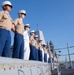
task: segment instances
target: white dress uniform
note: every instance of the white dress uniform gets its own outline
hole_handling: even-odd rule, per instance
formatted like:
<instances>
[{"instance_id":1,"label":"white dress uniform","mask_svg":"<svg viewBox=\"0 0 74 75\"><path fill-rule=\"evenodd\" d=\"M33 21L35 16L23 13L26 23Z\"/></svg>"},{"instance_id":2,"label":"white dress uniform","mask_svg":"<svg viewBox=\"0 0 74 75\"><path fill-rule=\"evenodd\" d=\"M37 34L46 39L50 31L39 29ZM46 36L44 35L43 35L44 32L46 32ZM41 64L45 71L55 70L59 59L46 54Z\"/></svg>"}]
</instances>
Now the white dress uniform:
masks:
<instances>
[{"instance_id":1,"label":"white dress uniform","mask_svg":"<svg viewBox=\"0 0 74 75\"><path fill-rule=\"evenodd\" d=\"M44 62L44 51L42 47L42 62Z\"/></svg>"},{"instance_id":2,"label":"white dress uniform","mask_svg":"<svg viewBox=\"0 0 74 75\"><path fill-rule=\"evenodd\" d=\"M23 33L24 37L24 60L29 60L30 51L29 40L29 36L27 31L24 31L24 35Z\"/></svg>"},{"instance_id":3,"label":"white dress uniform","mask_svg":"<svg viewBox=\"0 0 74 75\"><path fill-rule=\"evenodd\" d=\"M49 60L48 61L49 58L49 54L47 54L47 63Z\"/></svg>"}]
</instances>

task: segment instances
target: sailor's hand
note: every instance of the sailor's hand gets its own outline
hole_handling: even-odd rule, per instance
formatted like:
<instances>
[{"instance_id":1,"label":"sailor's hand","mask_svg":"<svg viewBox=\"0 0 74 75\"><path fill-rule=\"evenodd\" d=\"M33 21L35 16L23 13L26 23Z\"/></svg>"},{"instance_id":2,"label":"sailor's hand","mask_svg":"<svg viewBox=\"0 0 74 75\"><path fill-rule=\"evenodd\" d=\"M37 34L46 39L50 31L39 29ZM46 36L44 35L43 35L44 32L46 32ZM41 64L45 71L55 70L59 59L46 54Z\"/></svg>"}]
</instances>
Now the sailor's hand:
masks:
<instances>
[{"instance_id":1,"label":"sailor's hand","mask_svg":"<svg viewBox=\"0 0 74 75\"><path fill-rule=\"evenodd\" d=\"M12 31L16 32L15 31L15 26L16 25L12 24Z\"/></svg>"}]
</instances>

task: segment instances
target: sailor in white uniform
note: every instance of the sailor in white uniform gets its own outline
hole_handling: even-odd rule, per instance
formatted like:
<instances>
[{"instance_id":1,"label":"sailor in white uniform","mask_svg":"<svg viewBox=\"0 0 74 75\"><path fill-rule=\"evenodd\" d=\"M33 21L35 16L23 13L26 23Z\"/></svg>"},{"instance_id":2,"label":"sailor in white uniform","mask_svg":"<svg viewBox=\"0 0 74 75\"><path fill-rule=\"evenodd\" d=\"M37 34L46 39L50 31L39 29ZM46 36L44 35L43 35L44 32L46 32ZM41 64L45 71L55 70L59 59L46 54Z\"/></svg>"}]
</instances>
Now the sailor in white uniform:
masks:
<instances>
[{"instance_id":1,"label":"sailor in white uniform","mask_svg":"<svg viewBox=\"0 0 74 75\"><path fill-rule=\"evenodd\" d=\"M49 51L47 49L47 62L49 62Z\"/></svg>"},{"instance_id":2,"label":"sailor in white uniform","mask_svg":"<svg viewBox=\"0 0 74 75\"><path fill-rule=\"evenodd\" d=\"M29 36L28 33L30 28L29 24L26 24L24 28L25 30L23 36L24 34L24 60L29 60L30 52L29 40Z\"/></svg>"}]
</instances>

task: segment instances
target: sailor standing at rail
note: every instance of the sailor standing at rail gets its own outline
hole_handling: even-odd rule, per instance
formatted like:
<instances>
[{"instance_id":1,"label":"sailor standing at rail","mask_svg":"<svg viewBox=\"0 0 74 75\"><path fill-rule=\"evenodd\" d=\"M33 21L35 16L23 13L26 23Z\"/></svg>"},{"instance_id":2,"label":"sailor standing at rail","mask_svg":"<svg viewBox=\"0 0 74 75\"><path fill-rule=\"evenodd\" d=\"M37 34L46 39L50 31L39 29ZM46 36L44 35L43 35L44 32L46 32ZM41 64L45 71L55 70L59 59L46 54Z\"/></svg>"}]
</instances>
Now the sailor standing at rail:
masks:
<instances>
[{"instance_id":1,"label":"sailor standing at rail","mask_svg":"<svg viewBox=\"0 0 74 75\"><path fill-rule=\"evenodd\" d=\"M14 43L13 54L13 58L17 58L22 59L24 58L24 40L23 36L24 30L24 26L23 19L24 19L26 15L26 11L24 10L20 10L18 13L19 18L17 18L14 20L15 28L15 32Z\"/></svg>"},{"instance_id":2,"label":"sailor standing at rail","mask_svg":"<svg viewBox=\"0 0 74 75\"><path fill-rule=\"evenodd\" d=\"M37 53L36 50L37 52L36 46L36 42L34 38L35 35L35 31L33 29L30 33L30 58L28 59L33 60L38 60L37 57Z\"/></svg>"},{"instance_id":3,"label":"sailor standing at rail","mask_svg":"<svg viewBox=\"0 0 74 75\"><path fill-rule=\"evenodd\" d=\"M38 52L39 60L40 61L44 62L44 53L42 45L43 40L40 38L39 41L39 48Z\"/></svg>"},{"instance_id":4,"label":"sailor standing at rail","mask_svg":"<svg viewBox=\"0 0 74 75\"><path fill-rule=\"evenodd\" d=\"M0 11L0 56L9 57L10 57L10 53L11 39L10 32L13 27L12 20L9 14L10 10L11 12L12 5L10 1L5 1L2 3L2 7L4 11Z\"/></svg>"},{"instance_id":5,"label":"sailor standing at rail","mask_svg":"<svg viewBox=\"0 0 74 75\"><path fill-rule=\"evenodd\" d=\"M37 60L39 60L38 55L39 46L38 41L38 35L35 35L34 37L35 41L36 53L35 51L36 55L35 53L36 59Z\"/></svg>"},{"instance_id":6,"label":"sailor standing at rail","mask_svg":"<svg viewBox=\"0 0 74 75\"><path fill-rule=\"evenodd\" d=\"M27 23L24 28L25 30L24 31L24 35L23 33L24 37L24 60L29 60L30 52L29 39L29 35L28 34L30 27L29 23L28 25Z\"/></svg>"}]
</instances>

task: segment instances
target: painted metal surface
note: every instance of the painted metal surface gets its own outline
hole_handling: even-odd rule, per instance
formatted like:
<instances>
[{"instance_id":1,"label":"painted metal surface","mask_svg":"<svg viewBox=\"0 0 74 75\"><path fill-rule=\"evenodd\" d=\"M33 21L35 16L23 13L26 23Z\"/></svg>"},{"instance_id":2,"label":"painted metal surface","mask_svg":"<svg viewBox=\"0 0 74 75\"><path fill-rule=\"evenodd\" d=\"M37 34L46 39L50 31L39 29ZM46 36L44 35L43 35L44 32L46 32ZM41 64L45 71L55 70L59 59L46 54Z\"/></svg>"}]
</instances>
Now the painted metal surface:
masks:
<instances>
[{"instance_id":1,"label":"painted metal surface","mask_svg":"<svg viewBox=\"0 0 74 75\"><path fill-rule=\"evenodd\" d=\"M41 40L42 40L42 44L46 44L43 32L41 30L37 30L35 33L37 36L38 34L38 39Z\"/></svg>"},{"instance_id":2,"label":"painted metal surface","mask_svg":"<svg viewBox=\"0 0 74 75\"><path fill-rule=\"evenodd\" d=\"M37 61L26 61L18 59L6 58L0 57L0 75L51 75L50 64Z\"/></svg>"}]
</instances>

